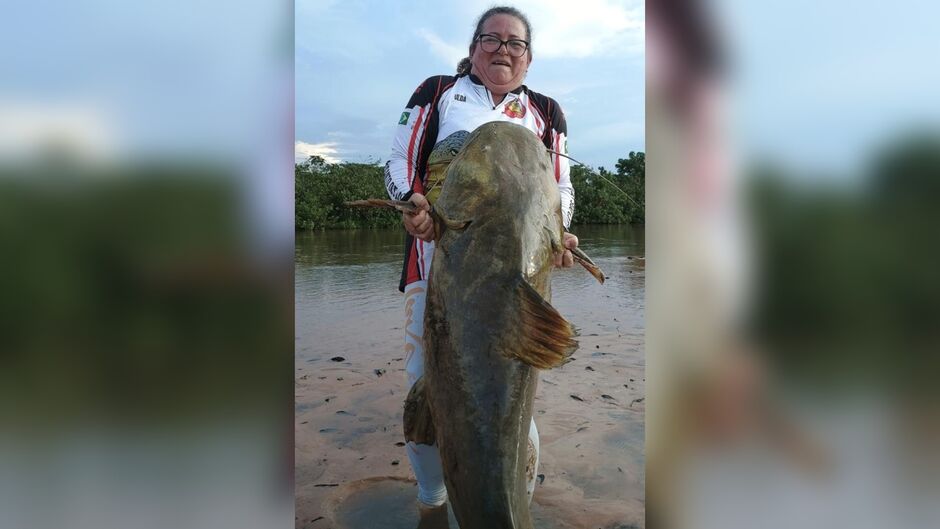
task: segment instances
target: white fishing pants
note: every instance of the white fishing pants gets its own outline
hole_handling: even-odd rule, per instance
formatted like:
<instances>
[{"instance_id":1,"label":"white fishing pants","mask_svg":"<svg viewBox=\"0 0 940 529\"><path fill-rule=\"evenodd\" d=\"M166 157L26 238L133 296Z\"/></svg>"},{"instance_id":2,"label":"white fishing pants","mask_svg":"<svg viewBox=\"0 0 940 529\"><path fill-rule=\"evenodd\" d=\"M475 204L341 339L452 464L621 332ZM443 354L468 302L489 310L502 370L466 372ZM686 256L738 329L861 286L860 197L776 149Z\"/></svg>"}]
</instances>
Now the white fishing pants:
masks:
<instances>
[{"instance_id":1,"label":"white fishing pants","mask_svg":"<svg viewBox=\"0 0 940 529\"><path fill-rule=\"evenodd\" d=\"M405 368L409 390L424 372L424 344L423 339L425 306L427 289L427 281L418 281L405 286L405 311L406 315L405 334ZM447 500L447 492L444 484L441 460L437 446L413 443L409 441L406 446L407 454L418 483L418 500L425 505L434 506L442 505ZM530 459L527 465L527 479L526 489L530 503L535 488L539 456L539 438L534 418L531 422L528 436Z\"/></svg>"}]
</instances>

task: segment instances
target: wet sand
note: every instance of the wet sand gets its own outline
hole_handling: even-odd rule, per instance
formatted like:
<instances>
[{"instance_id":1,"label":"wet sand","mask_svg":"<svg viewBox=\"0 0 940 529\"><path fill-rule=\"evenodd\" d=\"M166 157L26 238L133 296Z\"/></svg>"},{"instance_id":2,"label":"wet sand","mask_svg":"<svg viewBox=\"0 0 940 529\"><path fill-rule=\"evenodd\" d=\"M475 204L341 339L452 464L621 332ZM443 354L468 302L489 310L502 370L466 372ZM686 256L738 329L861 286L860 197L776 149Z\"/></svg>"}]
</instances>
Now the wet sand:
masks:
<instances>
[{"instance_id":1,"label":"wet sand","mask_svg":"<svg viewBox=\"0 0 940 529\"><path fill-rule=\"evenodd\" d=\"M538 529L621 529L644 526L644 456L645 374L642 303L643 261L621 258L600 264L609 275L620 276L604 286L583 282L583 272L561 271L559 275L577 279L574 286L555 287L554 306L580 329L580 347L573 362L551 371L542 371L535 401L535 420L540 432L541 458L538 474L544 476L533 497L532 512ZM403 402L406 395L402 338L403 310L398 307L371 312L366 321L329 315L329 331L298 335L295 374L295 465L296 527L315 529L414 529L418 524L415 483L404 449L402 429ZM390 301L397 305L401 295L392 291ZM452 517L449 528L458 529Z\"/></svg>"}]
</instances>

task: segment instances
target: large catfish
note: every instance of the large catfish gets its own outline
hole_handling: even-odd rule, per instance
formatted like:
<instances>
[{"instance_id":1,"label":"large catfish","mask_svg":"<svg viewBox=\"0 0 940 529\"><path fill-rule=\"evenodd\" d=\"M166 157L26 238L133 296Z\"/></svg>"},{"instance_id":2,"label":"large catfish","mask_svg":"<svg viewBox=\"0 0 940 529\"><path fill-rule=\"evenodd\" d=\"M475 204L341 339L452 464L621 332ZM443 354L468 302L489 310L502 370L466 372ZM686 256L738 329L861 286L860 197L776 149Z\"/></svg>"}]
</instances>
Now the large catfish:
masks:
<instances>
[{"instance_id":1,"label":"large catfish","mask_svg":"<svg viewBox=\"0 0 940 529\"><path fill-rule=\"evenodd\" d=\"M425 375L414 386L406 402L405 429L408 440L439 444L448 496L461 529L532 529L526 490L527 474L535 471L527 440L539 371L563 364L577 346L574 329L550 304L550 280L554 254L562 249L563 231L559 192L546 148L530 130L514 124L493 121L475 130L449 165L440 197L434 205L436 221L441 224L430 276L425 315ZM579 251L579 263L594 265Z\"/></svg>"}]
</instances>

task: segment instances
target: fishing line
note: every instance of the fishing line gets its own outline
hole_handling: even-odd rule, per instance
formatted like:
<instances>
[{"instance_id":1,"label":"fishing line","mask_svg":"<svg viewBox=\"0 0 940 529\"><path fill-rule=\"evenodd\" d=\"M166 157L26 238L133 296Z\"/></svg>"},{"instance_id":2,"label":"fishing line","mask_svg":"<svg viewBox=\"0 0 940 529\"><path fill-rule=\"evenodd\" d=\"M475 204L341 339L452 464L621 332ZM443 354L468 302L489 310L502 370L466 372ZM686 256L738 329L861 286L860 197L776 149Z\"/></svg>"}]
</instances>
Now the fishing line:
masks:
<instances>
[{"instance_id":1,"label":"fishing line","mask_svg":"<svg viewBox=\"0 0 940 529\"><path fill-rule=\"evenodd\" d=\"M584 167L588 168L593 176L597 176L599 177L619 191L633 203L637 207L645 209L645 205L640 204L618 186L598 172L594 172L593 168L569 156L550 149L545 149L549 152L566 158Z\"/></svg>"},{"instance_id":2,"label":"fishing line","mask_svg":"<svg viewBox=\"0 0 940 529\"><path fill-rule=\"evenodd\" d=\"M579 165L588 168L593 176L597 176L612 186L621 193L636 206L639 208L645 209L645 205L639 203L632 197L613 182L598 172L595 172L592 167L575 159L568 155L560 153L550 149L545 149L550 153L565 157ZM428 195L432 190L443 182L443 179L439 179L423 194Z\"/></svg>"}]
</instances>

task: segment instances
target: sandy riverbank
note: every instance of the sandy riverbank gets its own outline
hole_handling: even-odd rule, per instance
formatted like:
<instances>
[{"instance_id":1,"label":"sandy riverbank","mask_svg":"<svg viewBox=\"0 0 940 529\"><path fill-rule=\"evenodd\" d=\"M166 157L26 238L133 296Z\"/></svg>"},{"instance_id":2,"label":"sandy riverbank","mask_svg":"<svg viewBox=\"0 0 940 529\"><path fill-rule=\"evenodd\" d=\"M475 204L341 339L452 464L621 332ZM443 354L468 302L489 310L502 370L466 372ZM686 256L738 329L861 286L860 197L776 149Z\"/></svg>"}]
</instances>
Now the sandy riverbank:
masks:
<instances>
[{"instance_id":1,"label":"sandy riverbank","mask_svg":"<svg viewBox=\"0 0 940 529\"><path fill-rule=\"evenodd\" d=\"M371 529L416 527L414 481L402 444L401 421L405 384L398 327L386 330L388 337L378 337L372 350L336 351L336 360L297 361L295 389L296 413L296 524L298 528ZM581 327L580 346L574 361L559 369L542 372L535 405L541 441L541 463L538 472L545 477L536 490L532 511L544 529L644 527L644 367L642 338L616 332L616 316L605 315Z\"/></svg>"}]
</instances>

